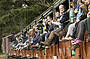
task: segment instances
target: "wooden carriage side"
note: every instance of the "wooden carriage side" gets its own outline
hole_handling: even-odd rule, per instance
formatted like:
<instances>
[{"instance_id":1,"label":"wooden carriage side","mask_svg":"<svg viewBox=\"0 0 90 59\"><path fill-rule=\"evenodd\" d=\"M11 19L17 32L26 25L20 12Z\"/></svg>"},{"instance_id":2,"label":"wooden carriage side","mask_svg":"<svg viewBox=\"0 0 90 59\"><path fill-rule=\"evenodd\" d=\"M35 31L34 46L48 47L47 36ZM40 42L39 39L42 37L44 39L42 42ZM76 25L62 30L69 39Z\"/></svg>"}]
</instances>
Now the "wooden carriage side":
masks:
<instances>
[{"instance_id":1,"label":"wooden carriage side","mask_svg":"<svg viewBox=\"0 0 90 59\"><path fill-rule=\"evenodd\" d=\"M36 57L38 59L90 59L90 52L89 54L90 50L90 46L89 48L90 44L90 42L86 42L87 37L87 35L88 37L87 32L85 32L85 41L80 44L80 48L78 48L75 50L75 54L76 55L72 56L72 52L70 48L71 48L71 40L70 40L66 42L59 42L58 44L50 46L49 49L45 49L41 51L33 50L28 50L26 49L19 51L16 50L16 51L9 48L9 42L7 37L5 38L3 38L2 45L3 49L3 53L7 54L5 55L14 56L12 55L23 57L28 57L26 58L30 57L31 58ZM49 8L46 12L47 13L42 15L45 17L49 15L53 12L52 9ZM37 20L39 20L43 17L41 17ZM56 10L55 7L54 9ZM58 5L60 5L59 3Z\"/></svg>"}]
</instances>

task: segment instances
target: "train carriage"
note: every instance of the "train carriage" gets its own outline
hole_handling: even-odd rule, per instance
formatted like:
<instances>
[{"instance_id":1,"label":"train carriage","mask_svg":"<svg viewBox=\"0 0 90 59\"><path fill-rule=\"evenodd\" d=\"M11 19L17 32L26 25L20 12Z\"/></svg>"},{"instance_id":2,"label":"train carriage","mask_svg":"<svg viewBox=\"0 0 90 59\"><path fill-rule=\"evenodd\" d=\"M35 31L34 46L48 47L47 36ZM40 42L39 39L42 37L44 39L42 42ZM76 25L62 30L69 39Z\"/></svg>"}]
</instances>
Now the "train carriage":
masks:
<instances>
[{"instance_id":1,"label":"train carriage","mask_svg":"<svg viewBox=\"0 0 90 59\"><path fill-rule=\"evenodd\" d=\"M66 42L61 42L61 41L57 44L56 45L52 45L47 49L42 50L38 51L36 50L38 49L27 49L29 48L25 49L19 50L14 50L11 48L10 47L10 43L12 42L9 42L10 37L14 36L12 35L10 35L6 37L4 37L2 42L3 52L6 56L17 58L25 58L40 59L90 59L90 52L89 54L90 48L90 42L87 42L87 39L88 35L86 30L84 37L85 35L84 40L81 44L80 42L80 47L75 50L76 51L71 50L72 45L71 41L73 40L70 40ZM42 20L43 17L47 17L49 15L52 17L54 17L55 11L59 10L58 9L58 7L60 4L64 4L68 7L65 8L68 9L69 8L69 4L70 0L69 1L65 0L59 0L55 2L54 2L53 6L52 6L49 8L43 13L42 14L39 18L35 20L35 21L39 21ZM31 27L29 26L34 23L34 21L33 22L28 26L27 27L27 28ZM26 29L25 27L24 31ZM21 33L20 31L19 35Z\"/></svg>"}]
</instances>

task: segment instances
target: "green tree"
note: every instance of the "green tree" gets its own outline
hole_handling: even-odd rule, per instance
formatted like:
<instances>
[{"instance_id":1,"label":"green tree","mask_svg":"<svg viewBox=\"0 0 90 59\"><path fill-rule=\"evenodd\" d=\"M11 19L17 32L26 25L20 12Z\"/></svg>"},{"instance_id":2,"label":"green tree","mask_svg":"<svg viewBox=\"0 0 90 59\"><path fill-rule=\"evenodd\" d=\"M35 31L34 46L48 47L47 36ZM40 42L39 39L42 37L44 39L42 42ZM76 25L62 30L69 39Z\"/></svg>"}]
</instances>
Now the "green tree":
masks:
<instances>
[{"instance_id":1,"label":"green tree","mask_svg":"<svg viewBox=\"0 0 90 59\"><path fill-rule=\"evenodd\" d=\"M1 44L1 40L2 42L1 38L3 38L3 37L8 35L9 34L13 33L14 32L18 32L23 29L28 25L35 19L36 19L37 15L38 16L47 9L47 7L42 5L36 4L38 3L30 2L29 1L29 6L26 8L22 8L22 6L19 6L18 5L19 4L16 4L16 2L9 0L10 1L4 0L6 1L2 0L4 1L0 0L0 46ZM17 2L19 3L23 4L22 3L22 2ZM17 5L18 6L16 6L12 6L15 5ZM11 3L8 3L9 2ZM1 45L0 47L1 48ZM0 50L1 52L1 49Z\"/></svg>"}]
</instances>

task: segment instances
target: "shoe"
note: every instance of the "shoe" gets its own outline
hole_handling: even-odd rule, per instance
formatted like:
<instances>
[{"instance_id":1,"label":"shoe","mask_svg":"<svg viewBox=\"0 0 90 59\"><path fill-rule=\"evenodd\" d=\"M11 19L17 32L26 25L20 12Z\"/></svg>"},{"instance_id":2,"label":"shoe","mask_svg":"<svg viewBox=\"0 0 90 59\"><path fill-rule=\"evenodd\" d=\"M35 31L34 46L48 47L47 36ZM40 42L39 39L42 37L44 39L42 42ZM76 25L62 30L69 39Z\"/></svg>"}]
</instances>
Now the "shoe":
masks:
<instances>
[{"instance_id":1,"label":"shoe","mask_svg":"<svg viewBox=\"0 0 90 59\"><path fill-rule=\"evenodd\" d=\"M74 50L77 48L81 47L80 46L79 44L74 44L76 45L72 45L71 49Z\"/></svg>"},{"instance_id":2,"label":"shoe","mask_svg":"<svg viewBox=\"0 0 90 59\"><path fill-rule=\"evenodd\" d=\"M50 48L48 47L50 46L45 46L46 49Z\"/></svg>"},{"instance_id":3,"label":"shoe","mask_svg":"<svg viewBox=\"0 0 90 59\"><path fill-rule=\"evenodd\" d=\"M72 43L76 42L78 40L76 39L71 41L73 42Z\"/></svg>"},{"instance_id":4,"label":"shoe","mask_svg":"<svg viewBox=\"0 0 90 59\"><path fill-rule=\"evenodd\" d=\"M61 38L60 40L59 38L59 42L62 42Z\"/></svg>"},{"instance_id":5,"label":"shoe","mask_svg":"<svg viewBox=\"0 0 90 59\"><path fill-rule=\"evenodd\" d=\"M50 46L42 46L42 48L44 48L48 49Z\"/></svg>"},{"instance_id":6,"label":"shoe","mask_svg":"<svg viewBox=\"0 0 90 59\"><path fill-rule=\"evenodd\" d=\"M62 37L62 41L66 42L67 41L74 39L70 37L66 38L67 37L63 38Z\"/></svg>"},{"instance_id":7,"label":"shoe","mask_svg":"<svg viewBox=\"0 0 90 59\"><path fill-rule=\"evenodd\" d=\"M45 48L45 45L42 45L43 48Z\"/></svg>"},{"instance_id":8,"label":"shoe","mask_svg":"<svg viewBox=\"0 0 90 59\"><path fill-rule=\"evenodd\" d=\"M73 44L78 44L82 42L81 40L76 40L71 44L75 45Z\"/></svg>"},{"instance_id":9,"label":"shoe","mask_svg":"<svg viewBox=\"0 0 90 59\"><path fill-rule=\"evenodd\" d=\"M46 45L50 45L50 43L46 42L39 42L42 44Z\"/></svg>"},{"instance_id":10,"label":"shoe","mask_svg":"<svg viewBox=\"0 0 90 59\"><path fill-rule=\"evenodd\" d=\"M62 42L66 42L73 39L74 38L68 37L69 38L64 37L66 38L61 38L63 39L58 41Z\"/></svg>"},{"instance_id":11,"label":"shoe","mask_svg":"<svg viewBox=\"0 0 90 59\"><path fill-rule=\"evenodd\" d=\"M32 44L30 48L38 48L38 46L33 45Z\"/></svg>"},{"instance_id":12,"label":"shoe","mask_svg":"<svg viewBox=\"0 0 90 59\"><path fill-rule=\"evenodd\" d=\"M35 45L31 45L30 48L33 48L34 46Z\"/></svg>"}]
</instances>

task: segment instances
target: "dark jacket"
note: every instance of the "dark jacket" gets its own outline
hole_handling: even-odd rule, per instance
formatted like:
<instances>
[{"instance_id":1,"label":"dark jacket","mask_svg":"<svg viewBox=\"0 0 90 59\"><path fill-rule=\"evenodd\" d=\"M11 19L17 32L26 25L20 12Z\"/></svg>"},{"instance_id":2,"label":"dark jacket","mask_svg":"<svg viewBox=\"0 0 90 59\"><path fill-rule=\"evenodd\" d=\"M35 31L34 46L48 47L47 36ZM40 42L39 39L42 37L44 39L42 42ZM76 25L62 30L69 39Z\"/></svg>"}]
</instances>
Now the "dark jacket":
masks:
<instances>
[{"instance_id":1,"label":"dark jacket","mask_svg":"<svg viewBox=\"0 0 90 59\"><path fill-rule=\"evenodd\" d=\"M64 13L64 14L60 16L60 23L65 23L68 19L69 21L69 13Z\"/></svg>"},{"instance_id":2,"label":"dark jacket","mask_svg":"<svg viewBox=\"0 0 90 59\"><path fill-rule=\"evenodd\" d=\"M64 29L65 27L69 22L69 13L64 13L64 14L60 16L60 17L61 29Z\"/></svg>"},{"instance_id":3,"label":"dark jacket","mask_svg":"<svg viewBox=\"0 0 90 59\"><path fill-rule=\"evenodd\" d=\"M55 28L56 27L52 24L53 25L49 25L48 28L48 32L50 32L54 30Z\"/></svg>"}]
</instances>

